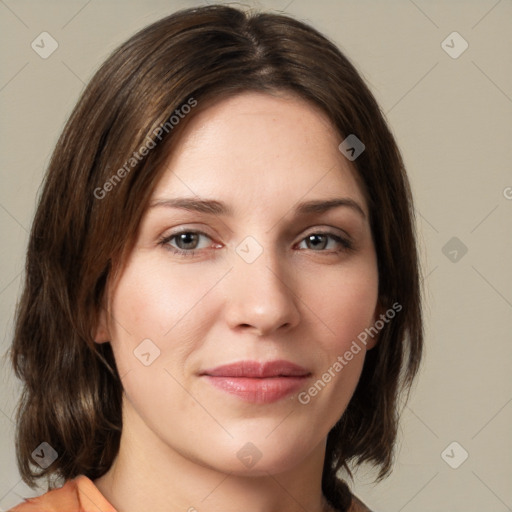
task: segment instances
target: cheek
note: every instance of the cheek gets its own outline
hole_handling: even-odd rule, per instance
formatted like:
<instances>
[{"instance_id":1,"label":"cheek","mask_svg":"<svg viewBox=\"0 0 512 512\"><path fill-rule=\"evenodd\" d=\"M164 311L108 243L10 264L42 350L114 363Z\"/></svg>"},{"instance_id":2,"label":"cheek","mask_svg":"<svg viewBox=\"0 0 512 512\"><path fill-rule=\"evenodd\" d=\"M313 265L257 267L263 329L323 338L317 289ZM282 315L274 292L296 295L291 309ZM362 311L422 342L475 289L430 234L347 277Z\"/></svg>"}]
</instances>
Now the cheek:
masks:
<instances>
[{"instance_id":1,"label":"cheek","mask_svg":"<svg viewBox=\"0 0 512 512\"><path fill-rule=\"evenodd\" d=\"M308 286L303 300L318 315L323 334L317 338L322 354L321 361L314 379L309 386L296 398L309 411L312 417L322 418L322 428L327 433L338 421L346 409L359 380L366 353L366 346L358 338L365 329L373 325L378 296L378 275L374 264L367 264L352 268L346 268L333 273L324 279L316 282L316 286Z\"/></svg>"},{"instance_id":2,"label":"cheek","mask_svg":"<svg viewBox=\"0 0 512 512\"><path fill-rule=\"evenodd\" d=\"M145 340L150 339L160 351L159 362L180 359L197 347L195 345L215 317L208 294L222 275L219 270L201 274L201 279L197 280L197 269L193 273L191 267L171 265L163 258L141 258L134 257L126 268L113 295L111 303L111 336L113 348L119 363L130 369L134 363L133 352Z\"/></svg>"},{"instance_id":3,"label":"cheek","mask_svg":"<svg viewBox=\"0 0 512 512\"><path fill-rule=\"evenodd\" d=\"M147 330L144 334L155 333L161 335L170 329L191 298L189 289L183 287L178 275L171 276L160 273L157 266L149 264L144 265L142 261L134 261L125 271L115 293L112 303L112 313L115 319L120 323L124 320L128 331L136 333Z\"/></svg>"},{"instance_id":4,"label":"cheek","mask_svg":"<svg viewBox=\"0 0 512 512\"><path fill-rule=\"evenodd\" d=\"M342 353L349 348L353 340L357 339L358 335L374 323L378 297L378 275L375 264L367 264L342 269L338 272L329 274L317 281L314 286L309 285L304 295L305 302L317 315L327 329L329 334L324 337L324 348L332 355Z\"/></svg>"}]
</instances>

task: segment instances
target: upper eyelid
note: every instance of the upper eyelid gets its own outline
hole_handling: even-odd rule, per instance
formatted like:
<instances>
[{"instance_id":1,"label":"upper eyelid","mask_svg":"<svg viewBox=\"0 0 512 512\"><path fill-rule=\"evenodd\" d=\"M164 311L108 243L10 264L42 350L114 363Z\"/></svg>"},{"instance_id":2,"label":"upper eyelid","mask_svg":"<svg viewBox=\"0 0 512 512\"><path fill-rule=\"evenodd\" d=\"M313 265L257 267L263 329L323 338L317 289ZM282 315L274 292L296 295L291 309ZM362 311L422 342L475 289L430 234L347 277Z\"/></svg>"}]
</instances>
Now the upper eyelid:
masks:
<instances>
[{"instance_id":1,"label":"upper eyelid","mask_svg":"<svg viewBox=\"0 0 512 512\"><path fill-rule=\"evenodd\" d=\"M350 234L344 229L338 227L334 227L318 227L308 228L307 233L303 235L303 237L318 233L320 234L346 236L349 238L351 238ZM197 228L180 228L176 231L174 231L166 235L164 235L160 238L167 238L179 235L183 233L192 233L201 234L213 239L214 235L209 234L205 231L201 229ZM344 233L342 235L338 232Z\"/></svg>"}]
</instances>

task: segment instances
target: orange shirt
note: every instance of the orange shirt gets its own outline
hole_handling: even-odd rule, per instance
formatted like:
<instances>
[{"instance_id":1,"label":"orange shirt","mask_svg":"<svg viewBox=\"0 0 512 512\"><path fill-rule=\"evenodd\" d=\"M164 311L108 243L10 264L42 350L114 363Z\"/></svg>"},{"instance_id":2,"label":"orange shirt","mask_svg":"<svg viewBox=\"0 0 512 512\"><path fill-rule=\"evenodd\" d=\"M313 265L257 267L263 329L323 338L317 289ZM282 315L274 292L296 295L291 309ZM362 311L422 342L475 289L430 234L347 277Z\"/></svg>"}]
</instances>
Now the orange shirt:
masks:
<instances>
[{"instance_id":1,"label":"orange shirt","mask_svg":"<svg viewBox=\"0 0 512 512\"><path fill-rule=\"evenodd\" d=\"M41 496L27 499L22 503L9 510L8 512L117 512L113 506L106 500L91 480L85 476L81 475L74 479L66 482L63 487L49 491Z\"/></svg>"},{"instance_id":2,"label":"orange shirt","mask_svg":"<svg viewBox=\"0 0 512 512\"><path fill-rule=\"evenodd\" d=\"M117 512L115 508L107 501L90 479L82 475L74 479L66 482L63 487L52 490L38 497L26 499L25 502L18 505L7 512ZM350 512L371 512L367 507L354 496Z\"/></svg>"}]
</instances>

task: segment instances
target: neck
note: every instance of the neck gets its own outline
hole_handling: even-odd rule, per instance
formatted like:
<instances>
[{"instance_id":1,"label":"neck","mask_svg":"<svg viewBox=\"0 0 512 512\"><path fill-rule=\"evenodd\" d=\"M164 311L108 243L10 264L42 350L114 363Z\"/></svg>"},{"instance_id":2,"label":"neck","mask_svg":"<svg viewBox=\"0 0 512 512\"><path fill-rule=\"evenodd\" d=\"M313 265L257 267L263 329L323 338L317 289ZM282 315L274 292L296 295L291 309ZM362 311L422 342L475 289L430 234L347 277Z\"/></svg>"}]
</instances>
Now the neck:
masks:
<instances>
[{"instance_id":1,"label":"neck","mask_svg":"<svg viewBox=\"0 0 512 512\"><path fill-rule=\"evenodd\" d=\"M322 495L321 479L325 449L325 442L316 447L310 455L295 468L278 474L267 473L259 476L250 476L224 472L191 460L163 442L149 429L129 405L123 409L123 425L119 453L109 471L94 482L100 491L118 512L139 512L146 509L155 512L200 512L204 511L243 512L324 512L329 509Z\"/></svg>"}]
</instances>

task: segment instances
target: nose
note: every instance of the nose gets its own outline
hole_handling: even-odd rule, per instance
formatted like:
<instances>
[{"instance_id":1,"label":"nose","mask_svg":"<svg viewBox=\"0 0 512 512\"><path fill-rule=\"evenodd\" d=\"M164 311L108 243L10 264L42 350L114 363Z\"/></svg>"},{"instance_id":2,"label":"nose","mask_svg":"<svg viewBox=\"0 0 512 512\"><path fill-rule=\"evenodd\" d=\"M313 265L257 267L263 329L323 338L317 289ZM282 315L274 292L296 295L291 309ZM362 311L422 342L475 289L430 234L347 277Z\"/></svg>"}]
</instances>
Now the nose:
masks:
<instances>
[{"instance_id":1,"label":"nose","mask_svg":"<svg viewBox=\"0 0 512 512\"><path fill-rule=\"evenodd\" d=\"M264 251L256 261L248 263L235 254L234 267L225 283L228 300L226 307L226 317L230 328L241 331L251 332L259 336L265 336L277 332L284 332L296 326L300 320L300 314L297 305L299 300L294 291L293 281L290 269L285 268L284 262L279 260L277 256Z\"/></svg>"}]
</instances>

